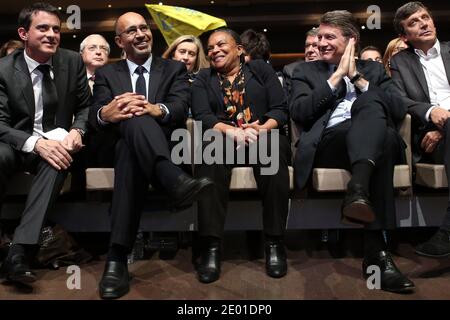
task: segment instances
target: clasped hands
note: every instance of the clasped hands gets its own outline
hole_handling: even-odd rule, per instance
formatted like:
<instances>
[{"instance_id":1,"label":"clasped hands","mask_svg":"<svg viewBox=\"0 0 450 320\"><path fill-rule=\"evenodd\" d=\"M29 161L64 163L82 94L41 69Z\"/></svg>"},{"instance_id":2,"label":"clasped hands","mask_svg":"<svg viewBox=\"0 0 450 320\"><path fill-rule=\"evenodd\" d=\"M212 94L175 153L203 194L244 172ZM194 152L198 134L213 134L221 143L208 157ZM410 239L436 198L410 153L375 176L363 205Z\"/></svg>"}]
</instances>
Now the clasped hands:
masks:
<instances>
[{"instance_id":1,"label":"clasped hands","mask_svg":"<svg viewBox=\"0 0 450 320\"><path fill-rule=\"evenodd\" d=\"M421 142L421 146L425 153L432 153L440 140L444 137L440 131L438 131L443 129L447 120L450 116L450 112L447 110L438 106L437 106L431 110L430 117L431 121L437 126L439 130L434 130L434 131L427 132Z\"/></svg>"},{"instance_id":2,"label":"clasped hands","mask_svg":"<svg viewBox=\"0 0 450 320\"><path fill-rule=\"evenodd\" d=\"M243 144L248 145L257 141L259 136L259 131L264 128L260 125L259 120L258 120L251 123L245 124L242 125L242 127L238 127L231 129L227 129L227 135L231 137L239 144Z\"/></svg>"},{"instance_id":3,"label":"clasped hands","mask_svg":"<svg viewBox=\"0 0 450 320\"><path fill-rule=\"evenodd\" d=\"M139 95L135 93L128 92L115 97L108 105L102 107L100 116L102 120L108 122L112 123L116 123L124 120L129 119L135 116L140 116L146 114L156 118L161 116L161 111L158 105L150 103L146 100L145 96Z\"/></svg>"},{"instance_id":4,"label":"clasped hands","mask_svg":"<svg viewBox=\"0 0 450 320\"><path fill-rule=\"evenodd\" d=\"M358 72L356 68L355 55L355 38L350 38L336 70L331 76L329 80L334 87L338 87L340 81L346 76L350 79L356 76ZM360 87L360 89L366 84L364 83ZM357 81L356 85L360 81Z\"/></svg>"},{"instance_id":5,"label":"clasped hands","mask_svg":"<svg viewBox=\"0 0 450 320\"><path fill-rule=\"evenodd\" d=\"M42 138L38 139L35 145L34 150L38 155L48 162L51 166L57 170L67 170L73 161L71 154L77 153L84 145L82 143L82 138L80 134L76 129L72 129L66 137L61 141L53 140L49 140Z\"/></svg>"}]
</instances>

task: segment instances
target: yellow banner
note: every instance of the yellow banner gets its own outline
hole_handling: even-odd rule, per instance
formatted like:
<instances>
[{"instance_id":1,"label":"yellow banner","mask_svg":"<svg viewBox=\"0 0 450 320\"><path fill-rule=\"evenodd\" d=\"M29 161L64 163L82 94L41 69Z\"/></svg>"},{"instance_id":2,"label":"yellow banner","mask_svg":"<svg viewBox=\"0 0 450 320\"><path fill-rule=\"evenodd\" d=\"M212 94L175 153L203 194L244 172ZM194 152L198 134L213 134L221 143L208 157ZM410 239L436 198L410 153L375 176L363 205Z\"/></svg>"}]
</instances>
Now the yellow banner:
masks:
<instances>
[{"instance_id":1,"label":"yellow banner","mask_svg":"<svg viewBox=\"0 0 450 320\"><path fill-rule=\"evenodd\" d=\"M217 18L201 12L187 8L164 5L157 5L145 4L154 21L163 35L166 42L169 45L177 38L182 35L186 35L191 34L195 36L198 36L207 31L210 31L222 27L227 27L226 23L223 19Z\"/></svg>"}]
</instances>

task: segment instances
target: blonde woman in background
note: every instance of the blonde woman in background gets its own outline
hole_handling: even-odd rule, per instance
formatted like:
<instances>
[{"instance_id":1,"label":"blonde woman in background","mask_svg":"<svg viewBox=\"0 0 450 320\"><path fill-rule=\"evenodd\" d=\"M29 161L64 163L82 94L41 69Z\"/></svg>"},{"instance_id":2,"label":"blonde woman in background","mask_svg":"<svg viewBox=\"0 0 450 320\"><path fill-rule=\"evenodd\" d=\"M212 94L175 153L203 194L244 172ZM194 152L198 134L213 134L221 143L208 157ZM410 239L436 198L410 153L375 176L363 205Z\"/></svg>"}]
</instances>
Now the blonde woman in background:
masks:
<instances>
[{"instance_id":1,"label":"blonde woman in background","mask_svg":"<svg viewBox=\"0 0 450 320\"><path fill-rule=\"evenodd\" d=\"M395 38L389 42L386 48L385 53L383 57L383 63L385 67L386 71L389 76L391 76L390 67L390 60L394 55L403 50L409 47L408 46L401 38Z\"/></svg>"},{"instance_id":2,"label":"blonde woman in background","mask_svg":"<svg viewBox=\"0 0 450 320\"><path fill-rule=\"evenodd\" d=\"M163 54L162 57L167 59L171 59L175 60L180 61L186 64L187 70L191 81L193 81L198 71L203 68L207 68L210 66L205 56L203 47L199 39L192 35L184 35L177 38L168 48Z\"/></svg>"}]
</instances>

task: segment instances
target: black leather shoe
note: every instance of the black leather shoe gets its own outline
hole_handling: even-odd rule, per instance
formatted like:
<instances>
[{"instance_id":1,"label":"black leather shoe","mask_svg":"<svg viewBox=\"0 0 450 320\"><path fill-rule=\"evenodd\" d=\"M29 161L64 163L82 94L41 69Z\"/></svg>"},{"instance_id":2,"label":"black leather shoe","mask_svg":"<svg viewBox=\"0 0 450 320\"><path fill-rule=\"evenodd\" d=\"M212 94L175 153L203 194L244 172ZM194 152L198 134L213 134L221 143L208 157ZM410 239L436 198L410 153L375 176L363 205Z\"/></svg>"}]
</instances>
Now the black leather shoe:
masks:
<instances>
[{"instance_id":1,"label":"black leather shoe","mask_svg":"<svg viewBox=\"0 0 450 320\"><path fill-rule=\"evenodd\" d=\"M99 284L99 291L101 299L115 299L121 297L129 292L129 275L127 265L126 263L113 261L107 261L106 263L104 272L101 280Z\"/></svg>"},{"instance_id":2,"label":"black leather shoe","mask_svg":"<svg viewBox=\"0 0 450 320\"><path fill-rule=\"evenodd\" d=\"M380 252L364 258L362 266L363 270L363 274L365 279L366 279L373 274L367 272L369 266L374 265L379 266L381 274L380 275L381 279L380 280L381 289L386 291L400 293L408 293L413 291L415 287L414 283L405 276L401 272L396 266L389 252L384 251L380 251Z\"/></svg>"},{"instance_id":3,"label":"black leather shoe","mask_svg":"<svg viewBox=\"0 0 450 320\"><path fill-rule=\"evenodd\" d=\"M210 283L215 281L219 279L220 275L221 264L220 259L220 243L215 243L208 245L208 247L201 252L200 263L197 268L198 280L203 283Z\"/></svg>"},{"instance_id":4,"label":"black leather shoe","mask_svg":"<svg viewBox=\"0 0 450 320\"><path fill-rule=\"evenodd\" d=\"M280 240L275 241L269 240L265 242L265 249L266 271L267 275L274 278L281 278L287 274L287 261L285 249L282 241Z\"/></svg>"},{"instance_id":5,"label":"black leather shoe","mask_svg":"<svg viewBox=\"0 0 450 320\"><path fill-rule=\"evenodd\" d=\"M15 254L10 258L8 257L3 263L1 267L0 272L1 277L6 279L10 281L28 284L36 281L36 274L30 269L28 261L24 254Z\"/></svg>"},{"instance_id":6,"label":"black leather shoe","mask_svg":"<svg viewBox=\"0 0 450 320\"><path fill-rule=\"evenodd\" d=\"M210 179L205 177L196 179L192 178L187 175L181 175L178 179L175 187L171 194L172 198L172 204L174 208L181 208L186 207L192 205L193 202L197 200L204 194L211 190L213 183Z\"/></svg>"},{"instance_id":7,"label":"black leather shoe","mask_svg":"<svg viewBox=\"0 0 450 320\"><path fill-rule=\"evenodd\" d=\"M361 184L353 183L349 183L347 191L343 202L342 209L342 222L352 224L365 224L373 222L375 219L375 214L368 198L368 194L364 190Z\"/></svg>"},{"instance_id":8,"label":"black leather shoe","mask_svg":"<svg viewBox=\"0 0 450 320\"><path fill-rule=\"evenodd\" d=\"M450 256L450 232L440 229L439 229L428 241L424 243L417 246L415 250L417 254L429 257L437 258L441 258L445 257Z\"/></svg>"}]
</instances>

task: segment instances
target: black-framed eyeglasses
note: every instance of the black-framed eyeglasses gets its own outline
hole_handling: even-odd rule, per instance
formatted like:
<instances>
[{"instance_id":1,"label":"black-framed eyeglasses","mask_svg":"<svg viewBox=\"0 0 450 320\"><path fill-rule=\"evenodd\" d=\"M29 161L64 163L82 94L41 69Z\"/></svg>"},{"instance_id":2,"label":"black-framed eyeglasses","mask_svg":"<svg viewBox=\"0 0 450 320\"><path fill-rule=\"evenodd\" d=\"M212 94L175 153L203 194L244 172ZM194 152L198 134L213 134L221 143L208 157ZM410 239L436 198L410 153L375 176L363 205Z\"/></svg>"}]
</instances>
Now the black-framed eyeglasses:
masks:
<instances>
[{"instance_id":1,"label":"black-framed eyeglasses","mask_svg":"<svg viewBox=\"0 0 450 320\"><path fill-rule=\"evenodd\" d=\"M150 26L146 24L142 24L144 25L136 26L132 26L127 29L119 34L118 35L118 36L122 36L124 34L129 37L134 37L137 33L138 28L142 33L146 33L150 28Z\"/></svg>"}]
</instances>

